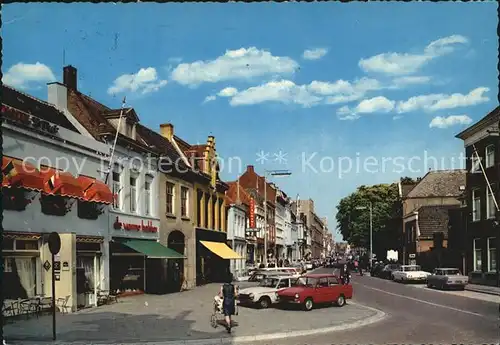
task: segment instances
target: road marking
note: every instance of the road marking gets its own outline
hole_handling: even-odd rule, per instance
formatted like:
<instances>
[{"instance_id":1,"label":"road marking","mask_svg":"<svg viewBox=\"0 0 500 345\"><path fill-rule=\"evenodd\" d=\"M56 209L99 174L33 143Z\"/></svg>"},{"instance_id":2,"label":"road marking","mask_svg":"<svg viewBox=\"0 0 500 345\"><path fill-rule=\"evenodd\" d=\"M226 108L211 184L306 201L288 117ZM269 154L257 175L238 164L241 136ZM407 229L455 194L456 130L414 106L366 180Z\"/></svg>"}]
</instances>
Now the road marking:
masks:
<instances>
[{"instance_id":1,"label":"road marking","mask_svg":"<svg viewBox=\"0 0 500 345\"><path fill-rule=\"evenodd\" d=\"M366 288L384 293L390 295L399 297L415 301L433 306L439 307L459 312L471 315L487 318L487 317L481 314L463 310L456 308L427 301L407 296L394 293L390 292L380 289L372 287L362 284L355 282L354 284L360 285Z\"/></svg>"}]
</instances>

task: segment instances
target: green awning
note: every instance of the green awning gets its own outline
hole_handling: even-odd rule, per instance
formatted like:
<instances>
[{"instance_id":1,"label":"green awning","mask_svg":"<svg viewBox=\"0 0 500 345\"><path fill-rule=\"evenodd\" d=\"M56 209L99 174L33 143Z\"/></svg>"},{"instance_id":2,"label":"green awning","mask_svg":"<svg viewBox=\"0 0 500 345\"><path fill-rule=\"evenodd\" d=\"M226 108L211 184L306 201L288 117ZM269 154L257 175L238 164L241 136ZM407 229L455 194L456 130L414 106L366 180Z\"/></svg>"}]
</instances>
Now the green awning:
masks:
<instances>
[{"instance_id":1,"label":"green awning","mask_svg":"<svg viewBox=\"0 0 500 345\"><path fill-rule=\"evenodd\" d=\"M149 258L156 258L177 259L181 259L185 258L183 255L169 248L164 246L158 242L151 240L122 239L120 239L119 243L121 243L132 249L145 255Z\"/></svg>"}]
</instances>

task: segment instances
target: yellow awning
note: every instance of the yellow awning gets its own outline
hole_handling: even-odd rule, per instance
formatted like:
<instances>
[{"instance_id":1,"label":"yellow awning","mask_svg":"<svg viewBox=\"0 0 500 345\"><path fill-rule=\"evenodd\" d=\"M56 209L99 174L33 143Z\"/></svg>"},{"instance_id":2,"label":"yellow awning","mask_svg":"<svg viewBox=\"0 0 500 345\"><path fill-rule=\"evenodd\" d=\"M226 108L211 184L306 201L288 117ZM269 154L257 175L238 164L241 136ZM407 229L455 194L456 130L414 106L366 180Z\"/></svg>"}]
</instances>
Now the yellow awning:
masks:
<instances>
[{"instance_id":1,"label":"yellow awning","mask_svg":"<svg viewBox=\"0 0 500 345\"><path fill-rule=\"evenodd\" d=\"M242 259L242 257L228 246L224 243L219 242L201 241L200 241L202 245L203 245L213 253L224 259Z\"/></svg>"}]
</instances>

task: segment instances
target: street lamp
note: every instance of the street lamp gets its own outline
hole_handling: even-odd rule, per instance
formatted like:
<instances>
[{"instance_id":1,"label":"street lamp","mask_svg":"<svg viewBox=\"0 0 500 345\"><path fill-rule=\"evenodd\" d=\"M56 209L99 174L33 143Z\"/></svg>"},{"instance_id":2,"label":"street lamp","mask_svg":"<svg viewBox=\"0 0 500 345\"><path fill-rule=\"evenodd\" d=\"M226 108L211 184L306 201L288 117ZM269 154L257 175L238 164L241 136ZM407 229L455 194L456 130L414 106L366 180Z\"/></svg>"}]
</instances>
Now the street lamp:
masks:
<instances>
[{"instance_id":1,"label":"street lamp","mask_svg":"<svg viewBox=\"0 0 500 345\"><path fill-rule=\"evenodd\" d=\"M364 210L368 209L369 210L370 234L370 259L369 257L370 268L372 267L373 253L373 206L371 201L370 200L368 208L367 206L360 206L356 207L356 210Z\"/></svg>"},{"instance_id":2,"label":"street lamp","mask_svg":"<svg viewBox=\"0 0 500 345\"><path fill-rule=\"evenodd\" d=\"M290 176L291 172L288 170L265 170L264 177L264 219L265 223L264 244L264 264L266 268L267 266L267 259L268 233L267 210L267 181L266 183L267 176ZM275 250L276 252L276 247Z\"/></svg>"}]
</instances>

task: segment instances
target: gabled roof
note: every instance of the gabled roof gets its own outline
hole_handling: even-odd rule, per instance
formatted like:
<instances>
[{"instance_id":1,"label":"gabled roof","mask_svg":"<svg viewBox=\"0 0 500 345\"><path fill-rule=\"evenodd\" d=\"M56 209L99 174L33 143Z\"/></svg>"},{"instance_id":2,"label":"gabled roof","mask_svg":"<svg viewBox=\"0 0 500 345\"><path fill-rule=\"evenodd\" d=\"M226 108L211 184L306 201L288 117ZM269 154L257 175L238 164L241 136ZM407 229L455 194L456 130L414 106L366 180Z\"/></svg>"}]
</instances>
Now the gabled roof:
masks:
<instances>
[{"instance_id":1,"label":"gabled roof","mask_svg":"<svg viewBox=\"0 0 500 345\"><path fill-rule=\"evenodd\" d=\"M232 204L237 204L238 202L238 188L239 190L239 195L240 203L244 204L248 206L250 205L250 203L251 195L240 185L235 181L231 181L233 182L227 182L227 184L229 188L226 194L227 201Z\"/></svg>"},{"instance_id":2,"label":"gabled roof","mask_svg":"<svg viewBox=\"0 0 500 345\"><path fill-rule=\"evenodd\" d=\"M417 184L418 186L418 182L414 182L416 183L409 183L401 184L402 193L402 197L405 198L408 196L408 195L413 189Z\"/></svg>"},{"instance_id":3,"label":"gabled roof","mask_svg":"<svg viewBox=\"0 0 500 345\"><path fill-rule=\"evenodd\" d=\"M466 170L462 169L455 170L440 170L428 172L412 190L408 194L406 198L417 198L440 197L459 197L462 193L460 189L461 186L465 186L466 182Z\"/></svg>"},{"instance_id":4,"label":"gabled roof","mask_svg":"<svg viewBox=\"0 0 500 345\"><path fill-rule=\"evenodd\" d=\"M114 109L108 110L103 112L102 115L107 118L119 118L121 114L123 117L136 123L140 121L138 116L134 109L129 107L129 108L118 109Z\"/></svg>"},{"instance_id":5,"label":"gabled roof","mask_svg":"<svg viewBox=\"0 0 500 345\"><path fill-rule=\"evenodd\" d=\"M77 133L79 133L77 129L73 125L66 117L65 115L52 105L46 102L29 95L6 85L2 85L2 103L8 106L19 110L23 112L44 120Z\"/></svg>"},{"instance_id":6,"label":"gabled roof","mask_svg":"<svg viewBox=\"0 0 500 345\"><path fill-rule=\"evenodd\" d=\"M428 206L423 206L418 209L418 224L420 232L420 237L432 238L434 233L440 232L444 233L446 239L448 234L449 214L449 210L459 208L459 205L426 205Z\"/></svg>"}]
</instances>

